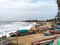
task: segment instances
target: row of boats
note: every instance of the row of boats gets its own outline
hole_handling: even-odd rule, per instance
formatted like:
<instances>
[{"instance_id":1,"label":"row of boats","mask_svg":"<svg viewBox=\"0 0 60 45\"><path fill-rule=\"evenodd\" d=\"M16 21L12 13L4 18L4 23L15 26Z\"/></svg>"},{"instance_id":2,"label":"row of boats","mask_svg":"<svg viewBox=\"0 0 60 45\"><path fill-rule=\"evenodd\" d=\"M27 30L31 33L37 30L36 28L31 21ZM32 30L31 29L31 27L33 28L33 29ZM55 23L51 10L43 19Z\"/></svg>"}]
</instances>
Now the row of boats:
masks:
<instances>
[{"instance_id":1,"label":"row of boats","mask_svg":"<svg viewBox=\"0 0 60 45\"><path fill-rule=\"evenodd\" d=\"M8 35L13 36L19 36L26 35L30 34L39 33L46 31L49 29L53 29L46 26L43 24L44 25L40 24L35 24L34 26L29 29L22 29L15 31L17 32L12 32Z\"/></svg>"},{"instance_id":2,"label":"row of boats","mask_svg":"<svg viewBox=\"0 0 60 45\"><path fill-rule=\"evenodd\" d=\"M24 29L18 30L15 32L11 32L10 35L11 36L23 35L32 34L38 32L43 32L49 30L50 30L50 33L56 34L60 34L60 23L57 23L55 29L54 28L50 28L46 26L38 25L33 26L32 28L28 30L29 29Z\"/></svg>"},{"instance_id":3,"label":"row of boats","mask_svg":"<svg viewBox=\"0 0 60 45\"><path fill-rule=\"evenodd\" d=\"M51 33L56 34L60 34L60 22L58 22L57 24L56 22L55 30L51 30Z\"/></svg>"}]
</instances>

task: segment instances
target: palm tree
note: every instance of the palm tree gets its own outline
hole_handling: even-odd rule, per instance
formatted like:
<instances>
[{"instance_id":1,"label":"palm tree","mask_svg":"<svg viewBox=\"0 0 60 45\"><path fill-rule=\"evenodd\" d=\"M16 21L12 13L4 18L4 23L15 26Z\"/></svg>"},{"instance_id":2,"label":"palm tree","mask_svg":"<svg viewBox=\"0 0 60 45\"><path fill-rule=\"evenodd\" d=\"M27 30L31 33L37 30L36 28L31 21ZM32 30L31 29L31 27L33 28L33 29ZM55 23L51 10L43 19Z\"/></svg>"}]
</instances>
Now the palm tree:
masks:
<instances>
[{"instance_id":1,"label":"palm tree","mask_svg":"<svg viewBox=\"0 0 60 45\"><path fill-rule=\"evenodd\" d=\"M60 0L57 0L58 9L60 10Z\"/></svg>"},{"instance_id":2,"label":"palm tree","mask_svg":"<svg viewBox=\"0 0 60 45\"><path fill-rule=\"evenodd\" d=\"M60 20L60 0L57 0L58 10L59 10L57 16L56 17L59 22Z\"/></svg>"},{"instance_id":3,"label":"palm tree","mask_svg":"<svg viewBox=\"0 0 60 45\"><path fill-rule=\"evenodd\" d=\"M58 11L58 15L56 17L57 20L60 21L60 13Z\"/></svg>"}]
</instances>

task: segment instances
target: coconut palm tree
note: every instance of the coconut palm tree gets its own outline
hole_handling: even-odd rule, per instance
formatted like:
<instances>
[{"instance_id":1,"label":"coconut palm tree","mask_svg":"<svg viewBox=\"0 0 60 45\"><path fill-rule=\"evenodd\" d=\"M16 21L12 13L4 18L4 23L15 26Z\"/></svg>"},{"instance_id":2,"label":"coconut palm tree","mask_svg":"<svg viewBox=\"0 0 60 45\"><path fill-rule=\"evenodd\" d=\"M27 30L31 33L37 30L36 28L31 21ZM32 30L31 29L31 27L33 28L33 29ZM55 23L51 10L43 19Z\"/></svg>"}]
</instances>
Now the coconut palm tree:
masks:
<instances>
[{"instance_id":1,"label":"coconut palm tree","mask_svg":"<svg viewBox=\"0 0 60 45\"><path fill-rule=\"evenodd\" d=\"M58 9L60 10L60 0L57 0Z\"/></svg>"},{"instance_id":2,"label":"coconut palm tree","mask_svg":"<svg viewBox=\"0 0 60 45\"><path fill-rule=\"evenodd\" d=\"M60 21L60 0L57 0L58 10L59 10L57 16L56 17L57 21Z\"/></svg>"},{"instance_id":3,"label":"coconut palm tree","mask_svg":"<svg viewBox=\"0 0 60 45\"><path fill-rule=\"evenodd\" d=\"M59 11L56 17L57 20L60 21L60 14Z\"/></svg>"}]
</instances>

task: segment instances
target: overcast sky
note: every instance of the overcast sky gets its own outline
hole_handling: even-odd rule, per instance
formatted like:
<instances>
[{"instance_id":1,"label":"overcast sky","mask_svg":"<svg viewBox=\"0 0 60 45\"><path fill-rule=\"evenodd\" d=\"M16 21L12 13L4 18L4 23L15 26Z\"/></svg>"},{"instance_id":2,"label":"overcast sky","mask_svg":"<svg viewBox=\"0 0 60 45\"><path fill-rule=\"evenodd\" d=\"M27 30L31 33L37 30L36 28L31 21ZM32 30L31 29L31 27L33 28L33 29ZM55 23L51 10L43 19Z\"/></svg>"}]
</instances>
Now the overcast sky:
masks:
<instances>
[{"instance_id":1,"label":"overcast sky","mask_svg":"<svg viewBox=\"0 0 60 45\"><path fill-rule=\"evenodd\" d=\"M58 10L56 2L56 0L0 0L0 21L17 21L29 19L37 19L44 20L54 18L57 14Z\"/></svg>"}]
</instances>

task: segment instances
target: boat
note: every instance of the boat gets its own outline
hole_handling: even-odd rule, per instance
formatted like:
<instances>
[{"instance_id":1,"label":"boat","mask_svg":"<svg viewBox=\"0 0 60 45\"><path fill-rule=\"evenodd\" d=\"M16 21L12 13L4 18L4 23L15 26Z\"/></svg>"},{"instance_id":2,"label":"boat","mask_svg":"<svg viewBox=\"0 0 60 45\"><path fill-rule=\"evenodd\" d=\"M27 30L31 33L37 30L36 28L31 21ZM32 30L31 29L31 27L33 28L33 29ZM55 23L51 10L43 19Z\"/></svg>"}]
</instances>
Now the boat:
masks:
<instances>
[{"instance_id":1,"label":"boat","mask_svg":"<svg viewBox=\"0 0 60 45\"><path fill-rule=\"evenodd\" d=\"M50 32L54 34L60 34L60 22L58 22L57 24L56 22L55 30L51 30Z\"/></svg>"},{"instance_id":2,"label":"boat","mask_svg":"<svg viewBox=\"0 0 60 45\"><path fill-rule=\"evenodd\" d=\"M32 43L31 45L53 45L55 39L57 39L57 37L51 37L51 38L40 40Z\"/></svg>"},{"instance_id":3,"label":"boat","mask_svg":"<svg viewBox=\"0 0 60 45\"><path fill-rule=\"evenodd\" d=\"M11 32L9 35L12 37L14 37L18 35L16 32Z\"/></svg>"},{"instance_id":4,"label":"boat","mask_svg":"<svg viewBox=\"0 0 60 45\"><path fill-rule=\"evenodd\" d=\"M17 31L19 35L25 35L29 34L29 30L25 29L22 29Z\"/></svg>"}]
</instances>

